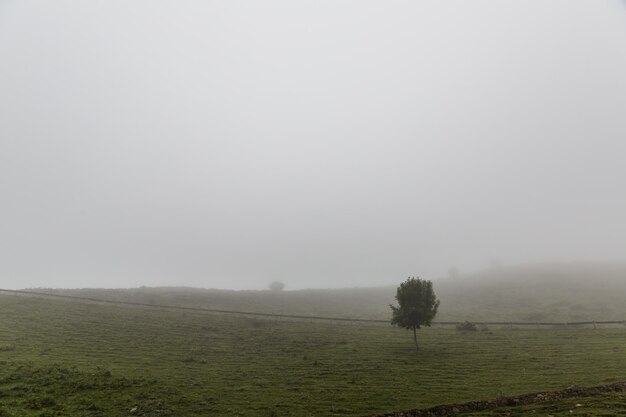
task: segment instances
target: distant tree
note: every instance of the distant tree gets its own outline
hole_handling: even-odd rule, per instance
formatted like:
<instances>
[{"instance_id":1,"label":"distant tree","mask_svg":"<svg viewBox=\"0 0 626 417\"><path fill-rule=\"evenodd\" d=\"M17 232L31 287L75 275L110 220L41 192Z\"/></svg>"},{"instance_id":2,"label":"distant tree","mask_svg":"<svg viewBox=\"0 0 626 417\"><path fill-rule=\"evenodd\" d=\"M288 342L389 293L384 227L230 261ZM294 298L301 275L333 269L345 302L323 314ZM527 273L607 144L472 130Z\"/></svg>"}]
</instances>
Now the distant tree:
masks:
<instances>
[{"instance_id":1,"label":"distant tree","mask_svg":"<svg viewBox=\"0 0 626 417\"><path fill-rule=\"evenodd\" d=\"M269 289L273 291L281 291L285 288L285 284L283 282L279 281L274 281L269 284Z\"/></svg>"},{"instance_id":2,"label":"distant tree","mask_svg":"<svg viewBox=\"0 0 626 417\"><path fill-rule=\"evenodd\" d=\"M458 268L456 267L451 267L448 271L448 278L452 279L456 279L459 278L460 274L460 272Z\"/></svg>"},{"instance_id":3,"label":"distant tree","mask_svg":"<svg viewBox=\"0 0 626 417\"><path fill-rule=\"evenodd\" d=\"M401 283L397 290L396 299L399 306L390 305L393 314L391 324L409 330L413 330L414 338L416 349L418 349L416 330L424 326L430 326L432 321L436 314L440 303L435 294L432 287L432 282L413 277L409 277L405 282Z\"/></svg>"},{"instance_id":4,"label":"distant tree","mask_svg":"<svg viewBox=\"0 0 626 417\"><path fill-rule=\"evenodd\" d=\"M489 265L491 269L499 269L502 267L502 263L499 258L494 258L490 260L490 264Z\"/></svg>"}]
</instances>

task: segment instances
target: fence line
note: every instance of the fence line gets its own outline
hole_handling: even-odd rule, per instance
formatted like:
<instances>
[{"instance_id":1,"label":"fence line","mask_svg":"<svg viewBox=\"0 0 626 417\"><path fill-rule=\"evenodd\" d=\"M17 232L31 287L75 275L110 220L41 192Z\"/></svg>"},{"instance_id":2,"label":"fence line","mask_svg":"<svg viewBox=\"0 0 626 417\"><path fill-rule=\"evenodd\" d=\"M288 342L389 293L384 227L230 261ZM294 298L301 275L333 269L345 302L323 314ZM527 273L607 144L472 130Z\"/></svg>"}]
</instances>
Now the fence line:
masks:
<instances>
[{"instance_id":1,"label":"fence line","mask_svg":"<svg viewBox=\"0 0 626 417\"><path fill-rule=\"evenodd\" d=\"M226 314L252 316L306 320L314 320L344 322L375 323L390 323L390 320L336 317L296 315L229 310L156 304L102 299L94 298L32 291L4 289L0 288L0 293L6 293L67 299L107 304L137 306L162 309ZM603 325L626 325L626 320L604 320L600 321L560 322L521 322L509 321L505 322L497 321L472 321L472 323L480 325L511 326L562 326ZM463 321L444 321L434 322L433 320L432 325L457 325L463 323Z\"/></svg>"}]
</instances>

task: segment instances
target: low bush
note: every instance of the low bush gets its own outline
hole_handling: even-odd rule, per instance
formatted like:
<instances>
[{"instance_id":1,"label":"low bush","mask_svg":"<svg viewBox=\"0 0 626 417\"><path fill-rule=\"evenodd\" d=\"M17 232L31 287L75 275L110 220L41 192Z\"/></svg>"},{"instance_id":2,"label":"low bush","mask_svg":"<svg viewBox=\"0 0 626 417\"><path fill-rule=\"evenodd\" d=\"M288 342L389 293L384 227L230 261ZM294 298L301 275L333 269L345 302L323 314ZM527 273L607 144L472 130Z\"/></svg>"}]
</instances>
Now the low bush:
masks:
<instances>
[{"instance_id":1,"label":"low bush","mask_svg":"<svg viewBox=\"0 0 626 417\"><path fill-rule=\"evenodd\" d=\"M463 322L456 325L456 330L461 331L477 331L478 329L477 327L474 323L467 321Z\"/></svg>"}]
</instances>

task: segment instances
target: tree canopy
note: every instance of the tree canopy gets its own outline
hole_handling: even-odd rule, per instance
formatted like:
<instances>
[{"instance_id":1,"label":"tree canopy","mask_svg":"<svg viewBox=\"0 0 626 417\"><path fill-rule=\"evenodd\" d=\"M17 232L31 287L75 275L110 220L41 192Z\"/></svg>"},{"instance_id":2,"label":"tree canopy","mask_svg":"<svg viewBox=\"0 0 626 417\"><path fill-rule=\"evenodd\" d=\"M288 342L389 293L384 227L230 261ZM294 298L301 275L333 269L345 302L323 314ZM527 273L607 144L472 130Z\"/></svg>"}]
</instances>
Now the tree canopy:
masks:
<instances>
[{"instance_id":1,"label":"tree canopy","mask_svg":"<svg viewBox=\"0 0 626 417\"><path fill-rule=\"evenodd\" d=\"M410 277L397 288L396 299L399 306L390 305L393 314L391 324L413 331L416 350L418 346L417 341L416 330L424 326L430 326L432 321L436 314L440 303L433 290L432 283L433 282L414 277Z\"/></svg>"}]
</instances>

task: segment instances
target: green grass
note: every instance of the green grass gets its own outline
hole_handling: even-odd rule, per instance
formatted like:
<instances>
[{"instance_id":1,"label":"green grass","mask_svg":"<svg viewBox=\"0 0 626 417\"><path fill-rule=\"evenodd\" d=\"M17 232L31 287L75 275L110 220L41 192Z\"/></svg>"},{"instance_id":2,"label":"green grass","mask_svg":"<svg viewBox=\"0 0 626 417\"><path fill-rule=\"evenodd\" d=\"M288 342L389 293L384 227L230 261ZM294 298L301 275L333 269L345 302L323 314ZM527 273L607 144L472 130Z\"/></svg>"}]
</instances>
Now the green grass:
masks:
<instances>
[{"instance_id":1,"label":"green grass","mask_svg":"<svg viewBox=\"0 0 626 417\"><path fill-rule=\"evenodd\" d=\"M0 416L127 416L135 406L135 415L166 416L358 416L532 392L602 384L626 379L626 329L499 330L464 333L446 329L425 329L419 332L421 347L417 355L408 332L388 326L274 320L61 301L41 298L1 295L0 306Z\"/></svg>"}]
</instances>

